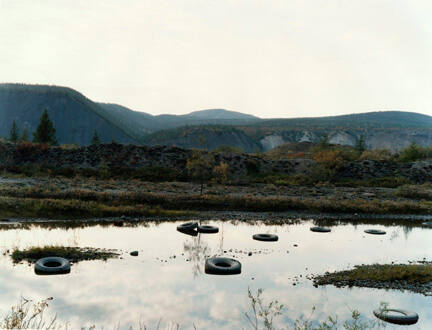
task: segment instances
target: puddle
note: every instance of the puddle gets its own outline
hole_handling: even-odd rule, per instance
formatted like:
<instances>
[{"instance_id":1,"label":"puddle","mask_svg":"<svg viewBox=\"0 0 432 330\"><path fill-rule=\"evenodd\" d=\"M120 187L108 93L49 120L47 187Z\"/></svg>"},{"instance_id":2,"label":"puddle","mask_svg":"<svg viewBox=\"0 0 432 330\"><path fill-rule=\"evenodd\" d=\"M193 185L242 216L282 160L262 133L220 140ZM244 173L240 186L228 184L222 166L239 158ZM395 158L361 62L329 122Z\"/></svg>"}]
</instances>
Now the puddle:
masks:
<instances>
[{"instance_id":1,"label":"puddle","mask_svg":"<svg viewBox=\"0 0 432 330\"><path fill-rule=\"evenodd\" d=\"M401 262L429 259L432 253L432 229L416 227L341 224L332 228L332 233L316 233L309 230L313 222L303 222L299 224L269 225L212 221L207 224L219 226L219 233L189 236L176 231L177 222L138 225L134 227L97 226L65 229L34 226L25 229L15 228L0 231L0 249L4 251L38 245L57 245L119 249L123 258L106 261L85 261L72 265L71 274L54 276L37 276L27 263L14 265L9 257L3 256L0 260L0 295L0 312L4 315L22 296L34 299L54 297L49 309L61 321L69 321L71 327L92 326L111 328L120 324L120 328L137 327L140 320L149 328L156 328L159 321L163 326L180 323L182 329L232 329L249 328L243 313L249 311L248 287L255 293L259 287L264 289L263 297L266 302L276 299L288 308L274 325L281 327L292 325L294 320L302 316L308 318L315 305L311 320L323 321L330 315L337 315L340 322L350 318L351 310L355 309L370 319L374 319L372 311L385 301L391 307L411 310L419 313L420 321L410 328L432 328L432 298L413 293L362 288L313 287L312 281L308 280L309 275L344 269L359 264ZM242 262L242 274L227 276L208 275L204 273L204 258L216 255L234 258ZM275 242L254 241L251 236L258 233L276 234L280 239ZM364 229L385 229L388 234L381 236L367 235ZM140 253L135 257L128 254L135 250Z\"/></svg>"}]
</instances>

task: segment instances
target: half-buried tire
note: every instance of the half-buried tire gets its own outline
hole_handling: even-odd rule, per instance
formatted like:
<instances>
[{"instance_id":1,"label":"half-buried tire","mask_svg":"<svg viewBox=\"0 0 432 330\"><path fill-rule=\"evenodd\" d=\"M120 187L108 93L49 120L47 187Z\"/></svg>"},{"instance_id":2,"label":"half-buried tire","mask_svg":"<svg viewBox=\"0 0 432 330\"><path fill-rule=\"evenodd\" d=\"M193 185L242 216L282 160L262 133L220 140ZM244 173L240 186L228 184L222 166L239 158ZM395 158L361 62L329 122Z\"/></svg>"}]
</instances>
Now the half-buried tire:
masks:
<instances>
[{"instance_id":1,"label":"half-buried tire","mask_svg":"<svg viewBox=\"0 0 432 330\"><path fill-rule=\"evenodd\" d=\"M386 232L382 230L372 229L368 229L364 231L366 233L376 235L385 235L386 233Z\"/></svg>"},{"instance_id":2,"label":"half-buried tire","mask_svg":"<svg viewBox=\"0 0 432 330\"><path fill-rule=\"evenodd\" d=\"M222 275L232 275L241 273L241 263L234 259L222 257L216 257L210 258L205 261L205 274Z\"/></svg>"},{"instance_id":3,"label":"half-buried tire","mask_svg":"<svg viewBox=\"0 0 432 330\"><path fill-rule=\"evenodd\" d=\"M417 313L405 310L399 309L386 309L382 310L378 309L373 312L376 317L384 321L395 324L404 325L409 325L417 323L419 317ZM393 314L393 313L397 313L398 315Z\"/></svg>"},{"instance_id":4,"label":"half-buried tire","mask_svg":"<svg viewBox=\"0 0 432 330\"><path fill-rule=\"evenodd\" d=\"M309 229L313 232L317 232L324 233L331 232L331 229L326 227L312 227Z\"/></svg>"},{"instance_id":5,"label":"half-buried tire","mask_svg":"<svg viewBox=\"0 0 432 330\"><path fill-rule=\"evenodd\" d=\"M278 241L278 236L273 234L257 234L253 235L253 237L254 240L265 241Z\"/></svg>"},{"instance_id":6,"label":"half-buried tire","mask_svg":"<svg viewBox=\"0 0 432 330\"><path fill-rule=\"evenodd\" d=\"M46 257L40 259L36 261L35 266L35 273L41 275L65 274L70 272L70 263L67 259L60 257Z\"/></svg>"},{"instance_id":7,"label":"half-buried tire","mask_svg":"<svg viewBox=\"0 0 432 330\"><path fill-rule=\"evenodd\" d=\"M196 229L201 233L218 233L219 230L218 227L214 226L206 225L201 225Z\"/></svg>"}]
</instances>

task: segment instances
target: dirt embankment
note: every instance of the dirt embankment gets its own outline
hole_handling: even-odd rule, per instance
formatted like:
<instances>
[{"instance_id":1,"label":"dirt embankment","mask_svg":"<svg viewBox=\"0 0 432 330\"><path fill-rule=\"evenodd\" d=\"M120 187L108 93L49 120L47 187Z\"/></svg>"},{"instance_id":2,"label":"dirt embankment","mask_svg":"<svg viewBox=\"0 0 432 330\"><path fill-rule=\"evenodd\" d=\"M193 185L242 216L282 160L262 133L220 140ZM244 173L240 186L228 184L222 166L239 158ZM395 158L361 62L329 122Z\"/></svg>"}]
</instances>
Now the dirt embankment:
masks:
<instances>
[{"instance_id":1,"label":"dirt embankment","mask_svg":"<svg viewBox=\"0 0 432 330\"><path fill-rule=\"evenodd\" d=\"M0 168L27 166L39 166L43 168L86 169L100 170L105 168L114 169L139 169L156 167L167 168L185 174L187 160L192 157L194 151L170 146L146 146L124 145L113 143L74 149L52 148L46 148L29 144L23 144L1 143L0 148ZM287 159L273 160L250 154L226 152L218 153L208 153L213 166L218 165L222 162L228 164L231 175L235 179L250 175L280 174L287 175L298 175L309 176L318 163L311 159ZM334 177L338 179L365 180L373 179L401 177L416 183L432 182L432 161L421 161L409 163L400 163L389 161L383 161L363 160L365 161L348 162L341 164L336 168Z\"/></svg>"}]
</instances>

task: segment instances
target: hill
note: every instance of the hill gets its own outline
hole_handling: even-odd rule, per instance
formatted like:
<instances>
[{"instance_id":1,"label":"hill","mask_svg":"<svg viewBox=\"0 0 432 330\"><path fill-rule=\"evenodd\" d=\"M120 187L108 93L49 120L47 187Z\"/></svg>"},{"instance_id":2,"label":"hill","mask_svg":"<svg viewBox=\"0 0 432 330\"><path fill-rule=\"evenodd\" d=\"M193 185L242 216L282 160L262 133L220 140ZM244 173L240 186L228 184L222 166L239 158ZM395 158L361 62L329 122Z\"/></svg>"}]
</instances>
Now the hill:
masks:
<instances>
[{"instance_id":1,"label":"hill","mask_svg":"<svg viewBox=\"0 0 432 330\"><path fill-rule=\"evenodd\" d=\"M42 113L46 108L56 130L56 135L60 144L65 144L76 143L80 145L85 145L89 144L96 128L102 142L109 142L113 140L122 143L135 143L136 141L126 132L104 117L104 113L101 107L76 91L69 88L63 87L40 85L0 84L0 136L8 137L13 120L17 123L20 132L27 127L30 139L38 124Z\"/></svg>"},{"instance_id":2,"label":"hill","mask_svg":"<svg viewBox=\"0 0 432 330\"><path fill-rule=\"evenodd\" d=\"M413 141L423 146L432 146L432 117L418 113L399 111L385 111L326 117L280 119L263 119L250 115L223 109L212 109L195 111L184 115L152 115L148 113L133 110L117 104L93 102L75 90L65 87L38 85L0 84L0 136L8 137L13 119L17 122L20 132L26 127L30 137L38 125L42 112L46 108L56 129L59 143L76 143L80 145L89 145L95 128L103 142L112 142L157 145L175 145L188 148L216 149L223 145L230 145L250 152L270 150L286 143L308 142L318 143L324 135L328 135L330 144L354 145L362 135L368 148L385 148L396 150L403 148Z\"/></svg>"},{"instance_id":3,"label":"hill","mask_svg":"<svg viewBox=\"0 0 432 330\"><path fill-rule=\"evenodd\" d=\"M272 119L262 120L253 126L281 127L292 128L292 127L301 128L321 127L322 128L432 128L432 117L427 115L412 112L398 111L380 111L376 112L368 112L364 113L335 116L285 119Z\"/></svg>"}]
</instances>

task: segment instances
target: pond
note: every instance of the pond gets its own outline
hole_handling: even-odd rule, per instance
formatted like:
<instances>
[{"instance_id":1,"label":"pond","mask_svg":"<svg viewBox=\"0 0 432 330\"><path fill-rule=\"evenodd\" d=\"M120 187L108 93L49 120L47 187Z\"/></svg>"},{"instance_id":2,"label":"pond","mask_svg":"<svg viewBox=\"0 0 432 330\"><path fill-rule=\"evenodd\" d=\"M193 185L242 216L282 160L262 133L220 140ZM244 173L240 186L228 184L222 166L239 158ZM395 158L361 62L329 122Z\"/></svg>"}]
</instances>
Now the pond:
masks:
<instances>
[{"instance_id":1,"label":"pond","mask_svg":"<svg viewBox=\"0 0 432 330\"><path fill-rule=\"evenodd\" d=\"M56 245L118 249L122 258L105 261L83 261L72 265L70 275L39 276L34 273L34 268L26 263L13 265L11 258L5 254L0 261L0 292L1 296L0 311L3 316L22 296L36 300L54 296L49 309L62 322L68 321L73 328L94 325L105 328L137 326L140 322L150 328L156 328L159 321L162 328L180 324L182 329L249 329L244 313L251 311L248 288L254 293L260 288L265 289L262 296L266 304L275 299L286 306L281 316L275 318L275 325L288 327L301 316L323 322L329 315L337 316L340 321L349 320L352 310L357 310L367 318L373 319L372 310L386 301L391 307L416 311L420 317L419 322L410 328L432 328L432 297L406 292L361 288L314 287L307 276L347 268L359 264L402 262L429 259L432 252L432 230L418 227L341 224L332 227L332 233L316 233L309 230L313 223L305 220L297 223L280 225L266 225L259 223L210 221L206 223L218 226L220 230L218 234L200 234L194 238L176 231L177 222L148 223L132 227L96 226L66 229L45 228L34 224L26 229L13 228L0 231L0 242L2 251L33 246ZM204 274L205 257L214 255L233 257L242 263L241 275L223 276ZM264 242L252 240L252 235L258 233L270 233L279 235L278 242ZM364 230L369 228L386 230L388 234L381 236L364 234ZM138 250L140 254L136 257L128 255L131 250Z\"/></svg>"}]
</instances>

